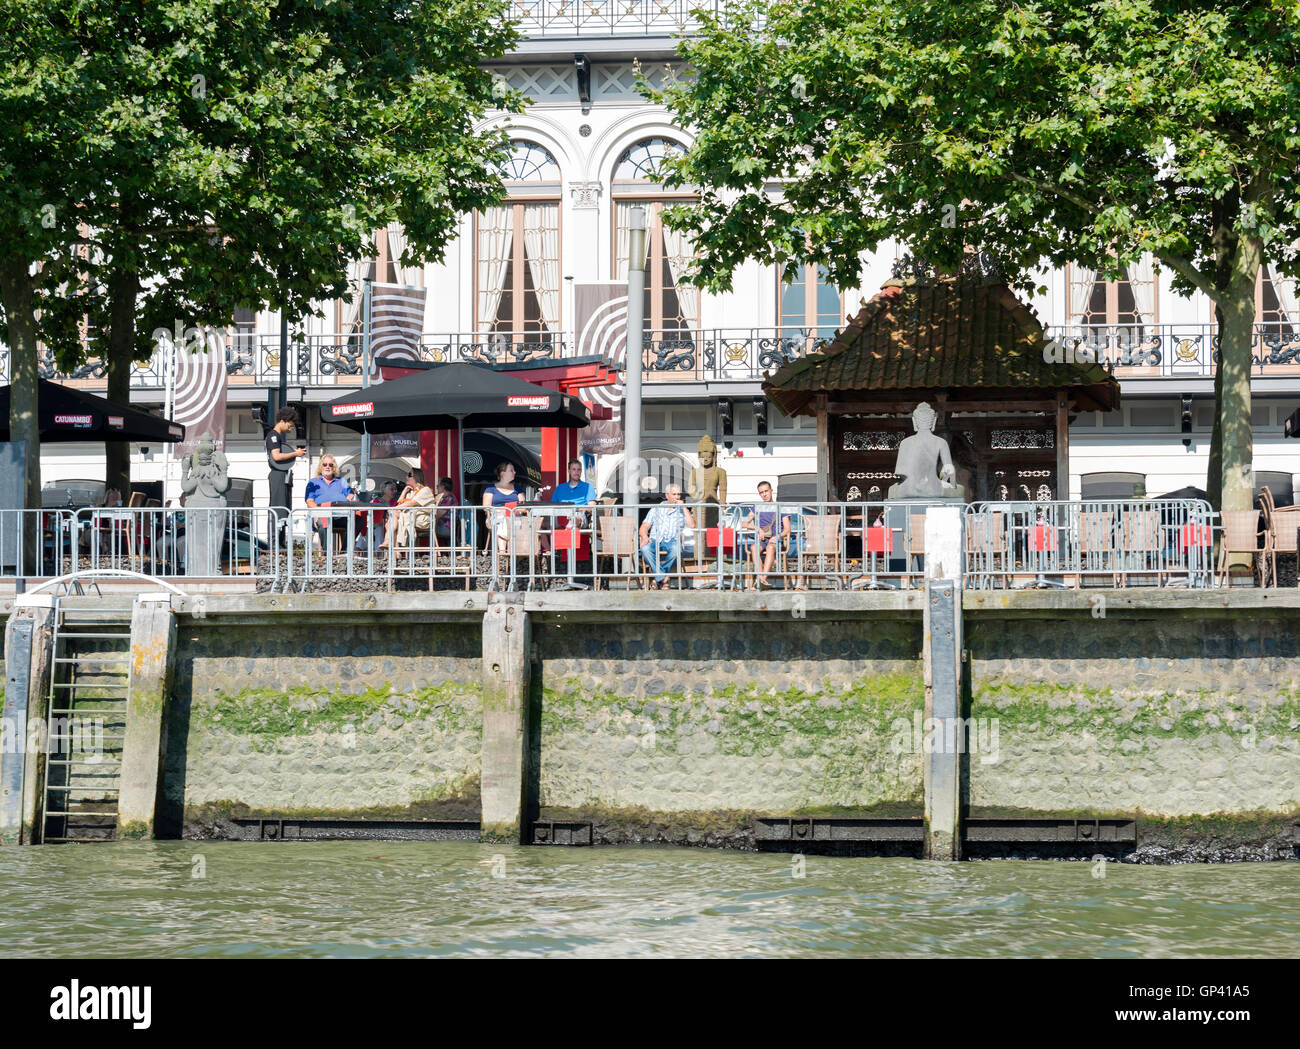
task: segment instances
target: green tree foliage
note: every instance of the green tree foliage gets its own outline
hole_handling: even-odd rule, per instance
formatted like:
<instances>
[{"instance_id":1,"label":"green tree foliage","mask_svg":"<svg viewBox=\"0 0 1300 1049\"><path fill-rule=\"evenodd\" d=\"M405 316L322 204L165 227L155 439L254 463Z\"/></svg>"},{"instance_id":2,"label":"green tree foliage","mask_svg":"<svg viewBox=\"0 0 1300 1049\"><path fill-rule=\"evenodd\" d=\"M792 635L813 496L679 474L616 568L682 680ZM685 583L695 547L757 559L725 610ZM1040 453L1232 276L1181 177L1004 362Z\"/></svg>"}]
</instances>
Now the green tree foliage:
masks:
<instances>
[{"instance_id":1,"label":"green tree foliage","mask_svg":"<svg viewBox=\"0 0 1300 1049\"><path fill-rule=\"evenodd\" d=\"M1265 0L1206 3L1201 0L897 0L745 0L706 20L706 33L680 48L693 73L658 96L697 137L689 153L673 164L672 182L699 187L699 202L672 210L667 220L695 236L701 254L693 279L714 290L729 287L734 267L750 257L793 267L804 260L823 263L842 287L859 284L861 253L895 237L938 266L955 267L966 245L988 251L1022 287L1035 267L1073 262L1113 277L1145 251L1173 272L1175 291L1203 291L1216 306L1222 339L1216 438L1223 451L1211 464L1210 488L1229 510L1251 506L1250 371L1256 278L1264 259L1285 276L1299 273L1300 193L1296 178L1300 115L1300 17L1294 4Z\"/></svg>"},{"instance_id":2,"label":"green tree foliage","mask_svg":"<svg viewBox=\"0 0 1300 1049\"><path fill-rule=\"evenodd\" d=\"M504 53L516 38L501 0L2 0L0 9L0 228L0 335L12 352L14 438L35 440L36 340L50 347L64 370L90 357L107 361L111 396L125 398L132 361L149 359L155 329L230 324L236 307L263 307L302 317L313 301L346 295L348 262L371 254L370 231L400 220L409 239L405 260L440 259L462 213L494 203L503 191L494 167L506 156L506 133L481 128L487 110L520 105L480 63ZM39 457L29 453L28 503L39 497Z\"/></svg>"}]
</instances>

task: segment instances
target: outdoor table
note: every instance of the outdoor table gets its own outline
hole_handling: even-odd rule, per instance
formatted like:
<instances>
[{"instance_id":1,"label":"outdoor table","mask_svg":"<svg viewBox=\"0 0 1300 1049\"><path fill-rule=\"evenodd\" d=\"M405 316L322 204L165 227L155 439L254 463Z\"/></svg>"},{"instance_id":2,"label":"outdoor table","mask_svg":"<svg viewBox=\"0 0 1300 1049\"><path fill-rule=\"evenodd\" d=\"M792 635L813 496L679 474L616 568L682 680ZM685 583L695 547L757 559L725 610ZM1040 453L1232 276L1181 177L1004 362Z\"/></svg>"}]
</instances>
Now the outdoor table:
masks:
<instances>
[{"instance_id":1,"label":"outdoor table","mask_svg":"<svg viewBox=\"0 0 1300 1049\"><path fill-rule=\"evenodd\" d=\"M862 531L862 559L865 567L869 562L869 574L863 587L867 589L896 589L893 584L878 579L877 563L882 554L887 563L894 547L893 528L884 524L866 527Z\"/></svg>"},{"instance_id":2,"label":"outdoor table","mask_svg":"<svg viewBox=\"0 0 1300 1049\"><path fill-rule=\"evenodd\" d=\"M590 534L577 525L577 516L585 511L575 504L561 503L519 503L516 508L516 512L536 513L538 517L551 519L553 525L549 531L552 552L566 550L566 588L575 590L588 589L590 584L581 582L576 578L576 564L578 560L591 561ZM594 511L593 506L584 512L590 514ZM586 556L579 559L579 552L585 552Z\"/></svg>"},{"instance_id":3,"label":"outdoor table","mask_svg":"<svg viewBox=\"0 0 1300 1049\"><path fill-rule=\"evenodd\" d=\"M736 587L741 563L739 555L740 546L737 541L737 528L724 526L705 528L705 550L713 550L717 559L717 585L720 590L724 587L724 572L727 586L732 589Z\"/></svg>"}]
</instances>

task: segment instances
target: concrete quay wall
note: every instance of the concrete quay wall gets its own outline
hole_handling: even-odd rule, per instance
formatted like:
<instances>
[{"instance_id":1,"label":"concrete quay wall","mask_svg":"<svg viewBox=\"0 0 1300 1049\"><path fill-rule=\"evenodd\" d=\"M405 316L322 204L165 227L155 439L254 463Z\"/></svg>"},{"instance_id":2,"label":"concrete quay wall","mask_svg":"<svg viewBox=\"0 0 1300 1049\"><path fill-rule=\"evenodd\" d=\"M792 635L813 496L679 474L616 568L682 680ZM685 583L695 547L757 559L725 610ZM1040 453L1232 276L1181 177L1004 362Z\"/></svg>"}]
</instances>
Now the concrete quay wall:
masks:
<instances>
[{"instance_id":1,"label":"concrete quay wall","mask_svg":"<svg viewBox=\"0 0 1300 1049\"><path fill-rule=\"evenodd\" d=\"M754 815L921 815L926 731L919 593L878 595L601 595L529 594L520 605L532 622L528 692L533 818L592 820L599 840L749 845ZM971 815L1137 814L1178 822L1225 815L1274 823L1300 814L1300 608L1294 595L1111 592L1100 617L1095 594L965 595L968 743L962 800ZM165 791L169 832L220 833L223 815L395 815L475 819L482 765L481 630L486 594L206 598L197 618L179 598L178 665L169 722Z\"/></svg>"},{"instance_id":2,"label":"concrete quay wall","mask_svg":"<svg viewBox=\"0 0 1300 1049\"><path fill-rule=\"evenodd\" d=\"M646 842L754 847L754 816L928 816L925 794L931 751L945 747L944 728L928 721L923 591L871 594L439 594L205 595L175 597L156 829L159 836L232 836L231 817L346 817L481 820L497 839L523 838L534 820L590 821L596 843ZM1294 855L1290 842L1300 805L1300 592L966 592L963 603L961 807L966 816L1135 816L1171 847L1202 840L1245 842L1260 855Z\"/></svg>"}]
</instances>

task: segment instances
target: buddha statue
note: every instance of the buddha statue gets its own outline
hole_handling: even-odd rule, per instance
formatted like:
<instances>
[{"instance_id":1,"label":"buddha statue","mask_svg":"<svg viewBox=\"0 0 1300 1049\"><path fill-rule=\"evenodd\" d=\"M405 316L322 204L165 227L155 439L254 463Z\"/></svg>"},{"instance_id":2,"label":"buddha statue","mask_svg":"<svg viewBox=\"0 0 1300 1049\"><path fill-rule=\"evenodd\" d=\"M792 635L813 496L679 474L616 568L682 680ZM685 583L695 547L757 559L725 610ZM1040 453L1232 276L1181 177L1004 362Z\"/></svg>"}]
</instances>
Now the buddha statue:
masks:
<instances>
[{"instance_id":1,"label":"buddha statue","mask_svg":"<svg viewBox=\"0 0 1300 1049\"><path fill-rule=\"evenodd\" d=\"M895 472L903 479L889 488L888 499L962 498L964 490L955 483L956 475L948 443L933 433L938 414L927 403L921 402L912 414L914 433L902 441L898 450ZM942 466L936 475L936 462L941 462Z\"/></svg>"},{"instance_id":2,"label":"buddha statue","mask_svg":"<svg viewBox=\"0 0 1300 1049\"><path fill-rule=\"evenodd\" d=\"M717 466L717 446L711 437L706 434L700 438L697 448L700 465L691 471L688 481L688 497L690 503L704 503L713 506L725 504L727 497L727 475L725 470ZM708 528L716 525L717 511L710 509L704 512L707 519L703 524Z\"/></svg>"}]
</instances>

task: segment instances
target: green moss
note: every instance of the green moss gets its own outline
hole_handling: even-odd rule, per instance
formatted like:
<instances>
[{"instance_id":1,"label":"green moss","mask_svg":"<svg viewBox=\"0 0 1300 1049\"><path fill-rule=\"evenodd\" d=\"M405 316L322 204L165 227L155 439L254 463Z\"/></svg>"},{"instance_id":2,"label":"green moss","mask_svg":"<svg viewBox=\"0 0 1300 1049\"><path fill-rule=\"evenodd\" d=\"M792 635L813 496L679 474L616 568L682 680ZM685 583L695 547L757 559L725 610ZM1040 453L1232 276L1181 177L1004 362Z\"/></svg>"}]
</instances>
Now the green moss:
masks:
<instances>
[{"instance_id":1,"label":"green moss","mask_svg":"<svg viewBox=\"0 0 1300 1049\"><path fill-rule=\"evenodd\" d=\"M235 693L218 692L209 704L193 706L190 713L190 723L239 735L276 737L340 731L350 724L359 731L363 722L376 714L395 714L409 721L433 716L450 731L479 730L481 716L471 690L463 686L443 685L405 691L370 688L359 694L344 693L304 686L286 690L250 689ZM403 705L390 706L393 698L402 699ZM408 701L415 704L415 711L405 707Z\"/></svg>"},{"instance_id":2,"label":"green moss","mask_svg":"<svg viewBox=\"0 0 1300 1049\"><path fill-rule=\"evenodd\" d=\"M1043 727L1057 734L1087 731L1118 742L1125 740L1175 739L1190 740L1213 734L1239 735L1263 722L1289 727L1300 722L1300 701L1291 695L1275 697L1267 707L1256 712L1248 711L1243 703L1207 689L1168 690L1146 693L1117 693L1113 687L1091 688L1077 684L1009 681L1004 679L980 686L973 694L971 717L997 718L1001 729ZM1219 725L1210 724L1209 714L1217 715ZM1143 706L1134 709L1132 703L1140 698Z\"/></svg>"},{"instance_id":3,"label":"green moss","mask_svg":"<svg viewBox=\"0 0 1300 1049\"><path fill-rule=\"evenodd\" d=\"M316 807L267 809L251 807L244 803L228 799L184 806L185 825L204 824L218 824L234 818L276 818L295 819L318 818L389 819L435 819L478 820L480 816L480 779L477 774L458 781L443 790L417 798L405 805L383 805L355 808L338 808Z\"/></svg>"}]
</instances>

